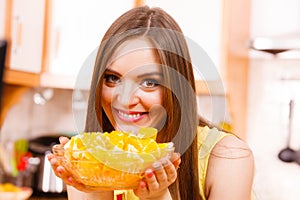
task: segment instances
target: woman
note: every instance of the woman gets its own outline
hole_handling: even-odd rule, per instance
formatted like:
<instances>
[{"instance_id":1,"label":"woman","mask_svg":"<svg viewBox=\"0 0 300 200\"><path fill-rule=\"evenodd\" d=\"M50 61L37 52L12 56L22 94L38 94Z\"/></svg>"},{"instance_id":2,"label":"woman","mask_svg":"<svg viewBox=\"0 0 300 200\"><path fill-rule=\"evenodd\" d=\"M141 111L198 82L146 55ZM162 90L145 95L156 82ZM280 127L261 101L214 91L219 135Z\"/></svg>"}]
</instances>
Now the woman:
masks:
<instances>
[{"instance_id":1,"label":"woman","mask_svg":"<svg viewBox=\"0 0 300 200\"><path fill-rule=\"evenodd\" d=\"M97 56L91 84L85 131L111 131L115 129L129 131L135 130L142 126L156 127L159 131L157 138L157 142L166 142L173 141L175 145L175 150L180 153L181 164L178 169L171 163L178 155L174 153L172 159L160 163L152 168L147 170L145 178L136 190L126 192L126 199L164 199L201 200L227 199L234 200L251 199L251 189L253 178L253 159L251 151L244 142L233 135L222 132L214 128L208 128L209 124L200 119L200 128L198 122L193 70L187 45L181 29L173 18L161 9L144 6L130 10L118 18L107 31L100 45ZM49 159L57 175L74 188L69 190L69 199L81 199L85 198L98 199L113 199L113 191L105 191L91 192L82 185L74 181L71 174L57 164L56 159L53 155L49 155ZM74 187L86 193L80 197ZM61 138L62 145L67 142L68 138Z\"/></svg>"}]
</instances>

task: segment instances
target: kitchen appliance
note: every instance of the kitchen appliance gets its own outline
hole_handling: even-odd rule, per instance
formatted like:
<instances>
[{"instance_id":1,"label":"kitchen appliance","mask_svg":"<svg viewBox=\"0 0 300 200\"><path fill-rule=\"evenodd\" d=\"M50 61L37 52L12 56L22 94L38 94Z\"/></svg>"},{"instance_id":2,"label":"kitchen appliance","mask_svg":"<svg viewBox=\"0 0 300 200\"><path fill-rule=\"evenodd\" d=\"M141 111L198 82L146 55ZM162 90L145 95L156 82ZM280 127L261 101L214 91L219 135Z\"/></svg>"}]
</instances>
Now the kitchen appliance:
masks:
<instances>
[{"instance_id":1,"label":"kitchen appliance","mask_svg":"<svg viewBox=\"0 0 300 200\"><path fill-rule=\"evenodd\" d=\"M299 164L300 166L300 150L296 150L290 147L291 138L292 134L292 124L293 120L294 106L295 104L293 99L291 99L289 103L289 120L288 129L287 142L286 147L281 150L278 155L278 157L281 161L291 163L291 162L295 162Z\"/></svg>"},{"instance_id":2,"label":"kitchen appliance","mask_svg":"<svg viewBox=\"0 0 300 200\"><path fill-rule=\"evenodd\" d=\"M6 55L7 47L7 41L5 40L0 40L0 112L1 110L1 102L2 96L1 98L2 94L3 76L5 64Z\"/></svg>"},{"instance_id":3,"label":"kitchen appliance","mask_svg":"<svg viewBox=\"0 0 300 200\"><path fill-rule=\"evenodd\" d=\"M66 186L61 179L56 176L52 168L50 163L47 158L47 154L51 152L52 148L53 145L58 144L59 144L59 136L57 135L48 135L46 136L41 136L33 139L29 141L29 151L34 155L40 158L41 161L37 171L34 177L34 181L33 185L34 193L41 194L41 193L50 195L53 194L60 194L64 196L65 196L66 190Z\"/></svg>"}]
</instances>

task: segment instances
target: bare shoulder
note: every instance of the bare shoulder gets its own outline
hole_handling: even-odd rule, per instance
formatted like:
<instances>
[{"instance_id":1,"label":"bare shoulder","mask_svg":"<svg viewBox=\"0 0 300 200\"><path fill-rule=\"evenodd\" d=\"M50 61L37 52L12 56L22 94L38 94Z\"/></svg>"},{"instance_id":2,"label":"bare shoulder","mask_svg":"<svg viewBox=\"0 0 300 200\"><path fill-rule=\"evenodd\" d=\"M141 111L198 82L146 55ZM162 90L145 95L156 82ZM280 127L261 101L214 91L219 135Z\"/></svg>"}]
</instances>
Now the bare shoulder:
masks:
<instances>
[{"instance_id":1,"label":"bare shoulder","mask_svg":"<svg viewBox=\"0 0 300 200\"><path fill-rule=\"evenodd\" d=\"M252 187L254 172L254 160L252 152L247 143L240 139L234 136L226 136L216 144L211 153L209 160L207 175L206 180L206 193L210 197L207 199L217 199L221 198L226 199L250 199Z\"/></svg>"},{"instance_id":2,"label":"bare shoulder","mask_svg":"<svg viewBox=\"0 0 300 200\"><path fill-rule=\"evenodd\" d=\"M222 139L216 144L211 153L212 154L211 156L213 157L237 159L244 158L253 159L251 150L246 142L242 140L237 137L232 135L233 136L227 136Z\"/></svg>"}]
</instances>

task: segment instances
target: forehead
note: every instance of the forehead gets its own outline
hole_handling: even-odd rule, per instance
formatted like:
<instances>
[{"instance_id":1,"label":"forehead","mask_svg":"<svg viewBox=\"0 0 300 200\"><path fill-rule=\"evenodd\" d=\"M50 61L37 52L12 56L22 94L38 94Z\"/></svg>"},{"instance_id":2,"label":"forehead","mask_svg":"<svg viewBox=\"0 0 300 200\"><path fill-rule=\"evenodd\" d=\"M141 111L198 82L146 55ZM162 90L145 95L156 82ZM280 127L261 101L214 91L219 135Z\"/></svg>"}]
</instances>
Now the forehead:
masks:
<instances>
[{"instance_id":1,"label":"forehead","mask_svg":"<svg viewBox=\"0 0 300 200\"><path fill-rule=\"evenodd\" d=\"M136 70L147 70L145 71L154 70L159 70L160 68L160 64L158 55L154 47L150 41L148 39L144 38L135 38L124 42L122 45L120 45L114 53L108 67L111 70L124 72L135 69Z\"/></svg>"},{"instance_id":2,"label":"forehead","mask_svg":"<svg viewBox=\"0 0 300 200\"><path fill-rule=\"evenodd\" d=\"M132 38L127 40L120 45L115 52L114 56L120 56L127 53L132 52L139 50L144 50L154 48L154 46L150 41L148 38L144 37L139 37L135 38Z\"/></svg>"}]
</instances>

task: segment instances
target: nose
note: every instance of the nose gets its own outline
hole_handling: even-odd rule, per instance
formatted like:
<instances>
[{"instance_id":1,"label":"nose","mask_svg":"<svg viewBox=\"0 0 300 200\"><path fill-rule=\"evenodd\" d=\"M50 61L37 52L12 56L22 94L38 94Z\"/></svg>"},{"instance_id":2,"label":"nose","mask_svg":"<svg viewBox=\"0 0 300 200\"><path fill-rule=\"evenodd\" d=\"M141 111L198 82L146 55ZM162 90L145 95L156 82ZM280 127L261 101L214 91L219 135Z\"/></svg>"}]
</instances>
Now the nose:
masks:
<instances>
[{"instance_id":1,"label":"nose","mask_svg":"<svg viewBox=\"0 0 300 200\"><path fill-rule=\"evenodd\" d=\"M131 81L125 81L127 82L122 82L122 83L118 85L115 91L116 99L118 104L125 108L129 108L134 105L136 105L139 101L138 90L139 88L137 84Z\"/></svg>"}]
</instances>

